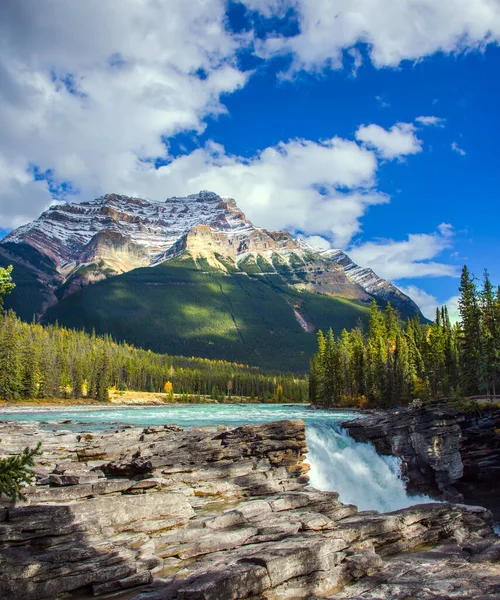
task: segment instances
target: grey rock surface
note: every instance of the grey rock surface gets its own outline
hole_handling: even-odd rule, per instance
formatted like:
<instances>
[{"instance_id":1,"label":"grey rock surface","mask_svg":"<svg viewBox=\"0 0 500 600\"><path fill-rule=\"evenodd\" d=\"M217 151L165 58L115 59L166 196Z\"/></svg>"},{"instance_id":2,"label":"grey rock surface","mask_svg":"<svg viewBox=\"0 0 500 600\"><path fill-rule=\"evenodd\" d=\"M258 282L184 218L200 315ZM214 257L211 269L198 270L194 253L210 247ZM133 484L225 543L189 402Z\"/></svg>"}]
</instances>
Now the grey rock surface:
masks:
<instances>
[{"instance_id":1,"label":"grey rock surface","mask_svg":"<svg viewBox=\"0 0 500 600\"><path fill-rule=\"evenodd\" d=\"M63 598L68 593L79 592L98 596L138 588L135 600L235 600L247 598L275 600L299 598L441 598L454 596L414 595L429 577L429 594L459 589L462 584L472 594L482 587L492 593L500 578L499 541L493 534L491 513L484 508L444 503L425 504L386 514L359 512L355 506L342 504L335 492L321 492L307 486L305 427L302 421L285 421L263 425L184 430L178 427L130 428L97 434L50 431L34 424L0 423L0 455L10 454L42 440L43 453L37 466L36 485L26 489L26 501L14 505L2 498L0 513L0 598L7 600L37 600ZM439 587L438 573L445 573L448 587Z\"/></svg>"}]
</instances>

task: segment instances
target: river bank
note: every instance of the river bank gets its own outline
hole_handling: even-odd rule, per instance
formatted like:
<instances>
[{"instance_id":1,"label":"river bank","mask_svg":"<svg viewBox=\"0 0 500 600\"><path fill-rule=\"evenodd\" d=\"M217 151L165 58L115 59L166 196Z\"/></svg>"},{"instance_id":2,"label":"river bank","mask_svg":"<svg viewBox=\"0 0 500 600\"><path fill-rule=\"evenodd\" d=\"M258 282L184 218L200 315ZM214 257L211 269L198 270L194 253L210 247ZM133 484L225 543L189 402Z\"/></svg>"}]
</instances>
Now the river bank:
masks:
<instances>
[{"instance_id":1,"label":"river bank","mask_svg":"<svg viewBox=\"0 0 500 600\"><path fill-rule=\"evenodd\" d=\"M389 593L404 589L407 597L432 598L442 589L443 576L453 589L463 591L459 598L485 597L499 582L500 541L493 535L491 515L486 509L432 502L383 514L373 511L360 512L354 505L341 502L337 493L308 488L310 466L306 460L306 435L304 422L296 420L238 427L186 428L175 425L136 427L91 433L41 427L35 422L0 423L0 453L8 454L41 440L44 451L37 465L36 486L27 490L27 501L0 508L0 595L7 600L42 600L73 592L82 598L139 588L134 600L234 600L265 597L282 600L318 597L327 598L397 598ZM399 574L411 568L412 576L402 580Z\"/></svg>"},{"instance_id":2,"label":"river bank","mask_svg":"<svg viewBox=\"0 0 500 600\"><path fill-rule=\"evenodd\" d=\"M91 398L61 398L27 399L8 402L0 399L0 410L11 407L67 407L90 406L94 407L127 406L131 405L144 406L150 405L155 406L187 404L283 404L283 399L279 402L263 402L249 396L231 396L220 399L215 399L210 396L198 395L192 395L188 396L181 394L172 395L150 392L120 391L112 391L108 402L100 402Z\"/></svg>"}]
</instances>

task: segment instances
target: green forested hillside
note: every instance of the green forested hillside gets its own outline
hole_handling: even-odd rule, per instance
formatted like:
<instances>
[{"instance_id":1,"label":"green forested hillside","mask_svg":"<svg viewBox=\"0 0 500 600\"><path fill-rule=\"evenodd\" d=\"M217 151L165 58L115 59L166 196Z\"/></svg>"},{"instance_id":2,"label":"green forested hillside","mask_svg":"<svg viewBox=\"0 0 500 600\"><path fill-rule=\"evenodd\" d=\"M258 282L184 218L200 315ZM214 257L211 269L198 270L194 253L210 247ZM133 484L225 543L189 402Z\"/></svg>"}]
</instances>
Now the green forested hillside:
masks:
<instances>
[{"instance_id":1,"label":"green forested hillside","mask_svg":"<svg viewBox=\"0 0 500 600\"><path fill-rule=\"evenodd\" d=\"M165 392L165 400L173 401L174 393L184 401L199 400L198 396L211 396L215 401L243 396L262 401L304 401L307 397L307 380L290 374L266 373L257 368L228 362L172 356L135 348L127 344L118 344L109 336L97 336L56 326L44 326L21 321L11 310L2 314L0 321L0 400L14 401L26 399L77 398L87 397L100 401L108 400L108 389L154 392ZM2 288L0 284L0 309L1 313Z\"/></svg>"},{"instance_id":2,"label":"green forested hillside","mask_svg":"<svg viewBox=\"0 0 500 600\"><path fill-rule=\"evenodd\" d=\"M10 265L14 266L13 278L17 286L10 295L5 298L4 303L6 309L14 309L17 315L26 321L30 321L35 317L40 314L47 299L48 295L46 287L37 277L36 273L19 262L14 261L0 254L0 267L6 268Z\"/></svg>"},{"instance_id":3,"label":"green forested hillside","mask_svg":"<svg viewBox=\"0 0 500 600\"><path fill-rule=\"evenodd\" d=\"M288 286L279 275L261 275L242 273L224 274L205 265L202 270L187 256L168 261L157 266L133 270L125 274L87 287L63 300L46 313L45 322L58 322L64 326L111 334L116 338L153 351L172 354L231 360L283 371L305 371L316 346L314 330L332 326L335 332L356 326L360 320L366 323L369 311L367 307L359 303L323 295L298 291ZM310 326L311 332L305 331L294 314L294 307Z\"/></svg>"}]
</instances>

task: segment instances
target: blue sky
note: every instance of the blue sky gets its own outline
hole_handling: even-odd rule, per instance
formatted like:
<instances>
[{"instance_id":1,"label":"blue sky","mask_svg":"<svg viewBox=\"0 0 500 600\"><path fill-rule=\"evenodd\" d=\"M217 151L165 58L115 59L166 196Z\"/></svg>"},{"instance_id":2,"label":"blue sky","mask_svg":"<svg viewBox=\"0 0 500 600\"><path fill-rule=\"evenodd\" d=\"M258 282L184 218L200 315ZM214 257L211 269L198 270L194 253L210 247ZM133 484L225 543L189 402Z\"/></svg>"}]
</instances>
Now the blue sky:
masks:
<instances>
[{"instance_id":1,"label":"blue sky","mask_svg":"<svg viewBox=\"0 0 500 600\"><path fill-rule=\"evenodd\" d=\"M111 0L93 1L70 6L63 1L29 0L23 3L5 2L0 9L0 33L4 42L0 70L0 234L34 218L52 202L86 200L111 191L161 199L208 189L234 197L253 222L264 227L286 228L322 246L342 247L360 264L397 283L431 314L436 303L452 302L457 293L459 269L465 262L478 277L487 266L495 283L500 283L497 227L499 190L500 86L500 6L487 0L412 0L351 0L245 0L241 2L169 0L161 4L147 0L124 0L119 11Z\"/></svg>"}]
</instances>

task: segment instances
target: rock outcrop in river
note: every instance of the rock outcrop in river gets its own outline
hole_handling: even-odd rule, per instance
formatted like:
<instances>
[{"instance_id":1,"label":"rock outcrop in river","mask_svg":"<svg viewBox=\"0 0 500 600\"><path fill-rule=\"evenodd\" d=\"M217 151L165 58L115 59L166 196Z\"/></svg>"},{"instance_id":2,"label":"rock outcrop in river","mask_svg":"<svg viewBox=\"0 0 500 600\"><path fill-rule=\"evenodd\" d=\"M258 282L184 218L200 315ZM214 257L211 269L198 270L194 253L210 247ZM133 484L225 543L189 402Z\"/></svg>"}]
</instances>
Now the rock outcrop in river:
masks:
<instances>
[{"instance_id":1,"label":"rock outcrop in river","mask_svg":"<svg viewBox=\"0 0 500 600\"><path fill-rule=\"evenodd\" d=\"M408 479L408 491L441 495L448 499L461 499L461 494L481 488L500 491L500 410L493 406L480 409L471 405L468 411L460 411L447 402L414 403L408 407L376 412L362 418L342 424L356 441L373 443L379 454L392 455L402 458L404 474Z\"/></svg>"},{"instance_id":2,"label":"rock outcrop in river","mask_svg":"<svg viewBox=\"0 0 500 600\"><path fill-rule=\"evenodd\" d=\"M359 512L355 506L342 504L335 492L321 492L307 487L305 427L303 421L286 421L263 425L186 430L174 425L145 428L127 428L101 433L77 433L30 424L0 423L0 454L13 453L41 439L44 453L37 466L36 485L26 491L27 500L11 507L4 498L0 512L0 597L5 600L40 600L75 591L98 595L139 587L135 600L210 600L322 598L447 598L445 591L455 590L453 598L493 598L500 593L500 541L493 535L491 514L486 509L440 503L421 505L391 513Z\"/></svg>"}]
</instances>

